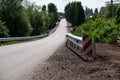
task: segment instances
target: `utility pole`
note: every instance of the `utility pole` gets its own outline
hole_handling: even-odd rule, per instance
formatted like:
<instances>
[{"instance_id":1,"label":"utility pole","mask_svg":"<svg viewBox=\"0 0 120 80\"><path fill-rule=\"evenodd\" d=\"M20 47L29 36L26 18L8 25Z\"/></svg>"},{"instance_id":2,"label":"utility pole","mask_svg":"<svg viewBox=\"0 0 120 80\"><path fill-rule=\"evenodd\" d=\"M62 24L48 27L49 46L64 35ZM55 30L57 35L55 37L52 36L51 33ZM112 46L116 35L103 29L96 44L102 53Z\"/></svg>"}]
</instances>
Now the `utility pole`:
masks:
<instances>
[{"instance_id":1,"label":"utility pole","mask_svg":"<svg viewBox=\"0 0 120 80\"><path fill-rule=\"evenodd\" d=\"M114 9L113 0L111 0L111 17L115 16L114 15Z\"/></svg>"}]
</instances>

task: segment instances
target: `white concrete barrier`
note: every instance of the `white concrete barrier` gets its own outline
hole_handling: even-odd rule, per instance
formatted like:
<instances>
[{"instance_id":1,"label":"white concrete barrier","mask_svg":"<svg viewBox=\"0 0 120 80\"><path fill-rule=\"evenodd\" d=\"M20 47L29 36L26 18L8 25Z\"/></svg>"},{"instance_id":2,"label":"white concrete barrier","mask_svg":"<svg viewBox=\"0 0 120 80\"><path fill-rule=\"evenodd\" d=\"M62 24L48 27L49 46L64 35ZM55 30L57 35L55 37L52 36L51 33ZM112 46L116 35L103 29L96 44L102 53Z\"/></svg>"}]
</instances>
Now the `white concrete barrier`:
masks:
<instances>
[{"instance_id":1,"label":"white concrete barrier","mask_svg":"<svg viewBox=\"0 0 120 80\"><path fill-rule=\"evenodd\" d=\"M94 42L93 44L91 37L90 36L86 36L80 37L70 34L72 33L67 33L66 36L67 40L67 44L69 48L70 48L76 52L78 52L82 54L79 55L88 55L94 58L96 58L96 47ZM81 52L82 52L83 53L81 53Z\"/></svg>"}]
</instances>

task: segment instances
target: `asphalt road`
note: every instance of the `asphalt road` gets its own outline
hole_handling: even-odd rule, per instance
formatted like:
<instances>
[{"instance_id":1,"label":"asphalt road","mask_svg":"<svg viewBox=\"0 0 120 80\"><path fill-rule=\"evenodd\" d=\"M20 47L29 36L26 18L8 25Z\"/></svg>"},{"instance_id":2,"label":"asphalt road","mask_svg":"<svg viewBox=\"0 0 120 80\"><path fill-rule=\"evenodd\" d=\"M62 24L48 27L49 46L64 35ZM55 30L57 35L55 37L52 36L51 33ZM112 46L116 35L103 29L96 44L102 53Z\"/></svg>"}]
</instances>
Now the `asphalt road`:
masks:
<instances>
[{"instance_id":1,"label":"asphalt road","mask_svg":"<svg viewBox=\"0 0 120 80\"><path fill-rule=\"evenodd\" d=\"M5 46L0 47L0 80L25 80L27 74L29 74L32 69L36 68L34 67L40 64L42 65L46 59L48 59L56 50L58 48L66 41L65 35L67 31L67 27L65 26L67 26L66 21L65 19L62 19L56 31L51 35L50 36L43 39L41 39L36 41L28 42L17 44Z\"/></svg>"}]
</instances>

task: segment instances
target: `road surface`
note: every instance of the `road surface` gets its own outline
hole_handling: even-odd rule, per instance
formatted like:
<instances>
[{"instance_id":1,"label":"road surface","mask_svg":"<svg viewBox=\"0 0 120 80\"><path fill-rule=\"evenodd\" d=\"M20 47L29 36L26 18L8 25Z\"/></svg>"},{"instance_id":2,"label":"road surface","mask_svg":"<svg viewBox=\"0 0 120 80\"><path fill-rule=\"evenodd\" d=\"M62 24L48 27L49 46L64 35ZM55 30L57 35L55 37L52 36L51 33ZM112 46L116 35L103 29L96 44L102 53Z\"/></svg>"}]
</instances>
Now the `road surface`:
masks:
<instances>
[{"instance_id":1,"label":"road surface","mask_svg":"<svg viewBox=\"0 0 120 80\"><path fill-rule=\"evenodd\" d=\"M44 61L50 57L56 50L58 48L66 41L65 35L67 31L67 27L65 26L67 26L66 21L65 19L62 19L56 31L51 35L50 36L43 39L42 39L35 41L23 43L11 45L5 46L0 47L0 80L25 80L25 75L29 74L32 69L36 66L40 64L44 63Z\"/></svg>"}]
</instances>

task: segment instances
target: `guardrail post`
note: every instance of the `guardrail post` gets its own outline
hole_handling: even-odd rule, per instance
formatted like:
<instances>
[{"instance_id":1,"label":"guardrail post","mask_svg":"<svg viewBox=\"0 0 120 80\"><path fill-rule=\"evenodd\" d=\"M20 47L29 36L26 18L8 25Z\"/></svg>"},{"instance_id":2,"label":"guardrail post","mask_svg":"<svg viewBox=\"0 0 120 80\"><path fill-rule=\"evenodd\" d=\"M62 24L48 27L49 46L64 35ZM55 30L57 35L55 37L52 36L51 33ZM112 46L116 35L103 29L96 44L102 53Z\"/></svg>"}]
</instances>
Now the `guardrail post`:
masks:
<instances>
[{"instance_id":1,"label":"guardrail post","mask_svg":"<svg viewBox=\"0 0 120 80\"><path fill-rule=\"evenodd\" d=\"M93 54L92 45L92 41L91 36L87 35L85 35L81 38L83 38L83 46L84 54L86 54L90 56L94 55Z\"/></svg>"}]
</instances>

